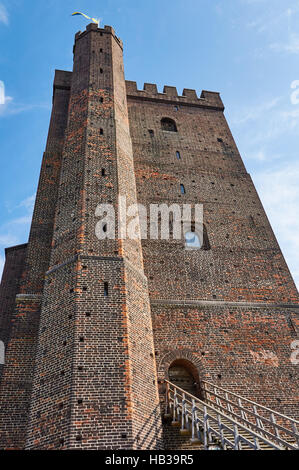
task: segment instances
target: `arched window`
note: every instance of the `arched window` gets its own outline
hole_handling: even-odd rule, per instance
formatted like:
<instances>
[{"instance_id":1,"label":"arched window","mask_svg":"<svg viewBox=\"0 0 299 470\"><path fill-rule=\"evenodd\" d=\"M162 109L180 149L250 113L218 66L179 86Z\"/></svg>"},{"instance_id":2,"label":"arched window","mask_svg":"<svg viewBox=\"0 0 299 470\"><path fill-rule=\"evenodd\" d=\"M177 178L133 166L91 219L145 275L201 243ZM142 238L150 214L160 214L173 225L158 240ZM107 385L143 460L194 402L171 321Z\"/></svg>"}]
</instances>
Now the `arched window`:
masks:
<instances>
[{"instance_id":1,"label":"arched window","mask_svg":"<svg viewBox=\"0 0 299 470\"><path fill-rule=\"evenodd\" d=\"M169 118L162 118L161 123L161 127L163 131L177 132L177 128L176 124L174 120Z\"/></svg>"},{"instance_id":2,"label":"arched window","mask_svg":"<svg viewBox=\"0 0 299 470\"><path fill-rule=\"evenodd\" d=\"M195 232L190 231L185 233L185 248L192 249L200 249L202 246L202 244L199 237Z\"/></svg>"},{"instance_id":3,"label":"arched window","mask_svg":"<svg viewBox=\"0 0 299 470\"><path fill-rule=\"evenodd\" d=\"M185 188L183 184L180 184L181 195L182 194L186 194L186 192Z\"/></svg>"},{"instance_id":4,"label":"arched window","mask_svg":"<svg viewBox=\"0 0 299 470\"><path fill-rule=\"evenodd\" d=\"M176 156L179 161L181 158L180 152L178 151L176 151Z\"/></svg>"}]
</instances>

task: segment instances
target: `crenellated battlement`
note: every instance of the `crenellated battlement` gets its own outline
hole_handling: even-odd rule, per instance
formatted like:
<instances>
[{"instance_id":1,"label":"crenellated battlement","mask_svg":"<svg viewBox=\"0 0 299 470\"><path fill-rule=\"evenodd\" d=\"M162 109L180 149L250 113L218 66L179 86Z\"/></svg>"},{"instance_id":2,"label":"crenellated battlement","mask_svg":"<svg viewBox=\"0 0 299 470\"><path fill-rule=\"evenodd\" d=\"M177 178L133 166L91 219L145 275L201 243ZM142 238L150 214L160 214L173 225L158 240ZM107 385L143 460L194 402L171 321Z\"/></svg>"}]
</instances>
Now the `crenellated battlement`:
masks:
<instances>
[{"instance_id":1,"label":"crenellated battlement","mask_svg":"<svg viewBox=\"0 0 299 470\"><path fill-rule=\"evenodd\" d=\"M79 39L86 35L88 32L92 31L96 31L101 34L111 34L115 39L121 48L123 49L123 43L121 39L117 37L113 28L113 27L105 25L104 28L99 28L97 24L93 23L91 23L87 25L86 30L82 32L82 31L77 32L75 36L75 44L78 39Z\"/></svg>"},{"instance_id":2,"label":"crenellated battlement","mask_svg":"<svg viewBox=\"0 0 299 470\"><path fill-rule=\"evenodd\" d=\"M126 81L127 97L134 99L141 99L155 101L174 102L180 104L187 104L193 106L207 107L224 111L224 106L220 94L221 93L203 90L199 98L195 89L184 89L181 97L178 93L176 87L170 86L164 86L163 93L159 92L156 84L146 83L144 85L143 90L138 90L136 81Z\"/></svg>"}]
</instances>

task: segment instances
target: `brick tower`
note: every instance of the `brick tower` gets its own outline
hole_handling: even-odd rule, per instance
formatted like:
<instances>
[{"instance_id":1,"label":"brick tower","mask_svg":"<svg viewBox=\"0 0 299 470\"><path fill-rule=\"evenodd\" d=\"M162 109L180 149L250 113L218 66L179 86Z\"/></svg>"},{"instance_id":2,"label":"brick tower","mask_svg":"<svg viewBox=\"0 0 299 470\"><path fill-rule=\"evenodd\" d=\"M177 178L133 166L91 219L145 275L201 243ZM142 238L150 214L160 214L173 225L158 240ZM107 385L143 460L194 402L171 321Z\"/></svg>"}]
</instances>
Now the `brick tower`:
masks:
<instances>
[{"instance_id":1,"label":"brick tower","mask_svg":"<svg viewBox=\"0 0 299 470\"><path fill-rule=\"evenodd\" d=\"M55 71L53 108L28 245L8 249L1 288L0 338L6 346L6 362L2 372L0 391L0 449L161 449L181 445L162 424L159 399L165 377L182 382L208 380L291 416L298 417L296 402L296 366L290 360L292 341L298 337L298 293L250 177L245 168L223 114L224 108L218 93L204 91L199 99L195 91L185 89L180 97L174 87L165 87L163 93L158 93L156 85L146 83L143 91L137 90L136 83L124 80L123 46L111 27L100 28L93 23L75 37L73 72ZM204 239L200 247L189 249L185 240L98 239L95 234L97 204L112 204L118 216L118 195L126 196L128 204L204 204Z\"/></svg>"}]
</instances>

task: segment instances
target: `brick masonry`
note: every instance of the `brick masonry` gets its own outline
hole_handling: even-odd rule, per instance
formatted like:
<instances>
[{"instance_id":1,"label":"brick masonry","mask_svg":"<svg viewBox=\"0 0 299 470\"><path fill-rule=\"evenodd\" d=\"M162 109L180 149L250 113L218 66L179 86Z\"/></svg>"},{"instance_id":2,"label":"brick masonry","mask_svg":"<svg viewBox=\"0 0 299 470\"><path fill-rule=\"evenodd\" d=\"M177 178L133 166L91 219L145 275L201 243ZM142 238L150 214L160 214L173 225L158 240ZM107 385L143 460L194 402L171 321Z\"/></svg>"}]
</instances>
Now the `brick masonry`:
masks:
<instances>
[{"instance_id":1,"label":"brick masonry","mask_svg":"<svg viewBox=\"0 0 299 470\"><path fill-rule=\"evenodd\" d=\"M9 249L1 287L0 339L6 343L7 351L0 392L0 448L21 449L130 449L189 448L189 443L161 419L158 393L172 363L178 359L201 380L207 379L291 416L298 418L298 367L291 363L291 344L298 336L298 293L250 176L247 172L223 114L224 108L219 93L203 91L199 98L194 90L184 89L182 97L169 85L159 94L155 84L145 84L144 90L138 90L136 83L124 80L123 45L111 27L99 28L90 24L85 32L76 34L73 72L55 71L53 108L46 150L44 155L28 246ZM118 215L118 194L126 196L128 204L203 203L206 238L204 249L187 251L183 240L100 240L95 236L96 208L99 203L113 204ZM162 130L162 118L175 120L177 132ZM185 194L181 194L180 184L185 186Z\"/></svg>"}]
</instances>

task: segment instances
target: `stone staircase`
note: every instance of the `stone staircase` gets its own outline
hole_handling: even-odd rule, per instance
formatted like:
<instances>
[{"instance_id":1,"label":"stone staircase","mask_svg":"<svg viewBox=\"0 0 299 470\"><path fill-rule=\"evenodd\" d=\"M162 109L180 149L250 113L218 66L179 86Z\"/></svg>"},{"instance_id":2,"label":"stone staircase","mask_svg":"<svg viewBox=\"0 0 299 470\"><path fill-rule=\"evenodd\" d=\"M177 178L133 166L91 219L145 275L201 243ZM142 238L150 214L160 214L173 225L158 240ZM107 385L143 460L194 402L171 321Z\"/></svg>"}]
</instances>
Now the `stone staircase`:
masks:
<instances>
[{"instance_id":1,"label":"stone staircase","mask_svg":"<svg viewBox=\"0 0 299 470\"><path fill-rule=\"evenodd\" d=\"M166 385L166 401L164 419L165 449L183 450L187 449L198 450L220 449L225 450L299 450L298 421L276 412L222 388L203 381L204 401L192 395L169 381L165 381Z\"/></svg>"}]
</instances>

